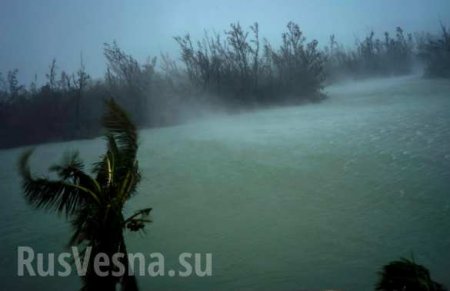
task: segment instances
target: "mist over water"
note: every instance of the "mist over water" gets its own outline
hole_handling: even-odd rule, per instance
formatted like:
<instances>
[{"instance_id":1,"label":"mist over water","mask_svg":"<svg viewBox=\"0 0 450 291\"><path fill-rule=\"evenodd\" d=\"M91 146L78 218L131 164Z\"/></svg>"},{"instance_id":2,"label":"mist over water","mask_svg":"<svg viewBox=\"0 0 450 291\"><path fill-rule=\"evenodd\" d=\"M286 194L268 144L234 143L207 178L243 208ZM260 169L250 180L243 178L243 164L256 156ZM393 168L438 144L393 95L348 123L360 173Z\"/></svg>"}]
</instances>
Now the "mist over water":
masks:
<instances>
[{"instance_id":1,"label":"mist over water","mask_svg":"<svg viewBox=\"0 0 450 291\"><path fill-rule=\"evenodd\" d=\"M183 125L141 131L139 161L144 176L137 196L130 201L129 209L151 205L153 222L147 229L147 235L127 234L129 252L162 252L166 258L166 269L176 265L177 254L184 252L213 253L213 276L208 278L137 278L142 289L215 290L246 289L320 290L327 289L350 290L372 290L380 266L400 256L409 257L413 254L417 262L428 267L435 280L449 286L450 250L450 187L448 182L450 177L450 82L443 80L429 80L410 75L408 77L340 83L324 88L329 98L319 105L311 104L289 107L279 107L235 115L220 114L199 119ZM31 208L24 201L15 167L22 148L0 151L3 169L0 173L0 192L2 196L0 230L2 257L0 267L4 290L27 289L60 290L69 284L74 290L79 284L79 278L15 278L16 245L29 245L42 252L62 250L70 231L64 220ZM104 150L104 140L97 139L39 145L30 165L38 173L42 173L66 151L78 149L86 163L96 160Z\"/></svg>"}]
</instances>

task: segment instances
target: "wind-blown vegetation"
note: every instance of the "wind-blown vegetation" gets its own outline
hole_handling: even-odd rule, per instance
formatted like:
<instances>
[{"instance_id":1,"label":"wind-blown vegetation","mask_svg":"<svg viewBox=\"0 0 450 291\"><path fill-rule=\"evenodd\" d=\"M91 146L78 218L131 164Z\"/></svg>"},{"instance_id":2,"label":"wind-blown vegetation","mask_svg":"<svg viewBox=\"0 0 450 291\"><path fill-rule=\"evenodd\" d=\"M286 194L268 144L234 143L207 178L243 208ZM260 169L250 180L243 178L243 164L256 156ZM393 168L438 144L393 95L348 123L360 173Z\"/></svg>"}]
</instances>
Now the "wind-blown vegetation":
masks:
<instances>
[{"instance_id":1,"label":"wind-blown vegetation","mask_svg":"<svg viewBox=\"0 0 450 291\"><path fill-rule=\"evenodd\" d=\"M403 290L426 291L443 291L447 290L444 286L432 280L428 269L421 265L417 264L412 260L402 258L404 259L393 261L382 267L382 269L379 273L379 279L374 290L385 291L398 291Z\"/></svg>"},{"instance_id":2,"label":"wind-blown vegetation","mask_svg":"<svg viewBox=\"0 0 450 291\"><path fill-rule=\"evenodd\" d=\"M399 27L391 34L387 32L379 39L373 31L352 48L347 48L337 42L336 37L331 36L329 44L322 49L317 40L307 40L299 26L290 21L280 38L279 45L275 46L261 36L260 26L256 23L245 29L238 23L233 24L222 34L205 34L201 40L195 40L189 35L173 37L180 49L180 56L174 59L163 53L160 58L149 58L147 62L141 63L120 48L116 42L104 44L104 51L107 67L104 78L94 79L86 71L82 58L78 70L71 74L61 70L54 59L45 77L45 82L38 84L37 77L28 87L18 81L18 70L10 71L0 77L0 147L9 147L26 144L91 137L98 135L101 129L98 122L102 109L102 100L112 97L132 115L139 127L163 126L182 122L185 111L196 115L195 108L217 106L229 110L281 104L293 104L322 100L325 96L321 90L325 84L343 78L363 78L411 74L417 62L423 62L426 75L432 77L450 77L449 37L446 29L442 27L442 35L421 37L406 33Z\"/></svg>"},{"instance_id":3,"label":"wind-blown vegetation","mask_svg":"<svg viewBox=\"0 0 450 291\"><path fill-rule=\"evenodd\" d=\"M395 76L408 74L412 72L415 58L415 44L412 34L405 34L402 28L397 27L394 38L389 32L385 32L382 39L376 37L373 30L363 40L356 43L356 48L352 50L345 50L344 46L338 43L334 35L331 36L329 46L325 49L328 56L327 70L330 78L348 77L359 78L387 76Z\"/></svg>"},{"instance_id":4,"label":"wind-blown vegetation","mask_svg":"<svg viewBox=\"0 0 450 291\"><path fill-rule=\"evenodd\" d=\"M220 34L212 37L207 35L194 46L189 34L183 37L175 37L182 51L182 60L186 67L189 78L195 86L202 89L203 93L212 94L234 104L244 105L248 104L275 103L290 101L314 100L321 97L320 91L324 77L323 66L325 59L323 54L318 48L318 43L315 39L307 44L302 32L297 24L289 22L287 26L287 31L282 34L282 44L278 49L274 49L267 40L261 42L258 23L256 23L250 27L251 34L243 30L240 24L231 24L230 29L225 32L226 39L222 40Z\"/></svg>"},{"instance_id":5,"label":"wind-blown vegetation","mask_svg":"<svg viewBox=\"0 0 450 291\"><path fill-rule=\"evenodd\" d=\"M144 228L145 223L150 222L148 218L151 208L141 209L127 219L123 216L123 210L126 203L136 192L137 186L140 180L140 173L136 156L138 146L136 128L127 115L114 101L110 100L107 104L108 110L103 119L103 125L106 129L107 150L99 162L95 163L92 175L86 173L84 165L77 153L69 154L63 159L62 163L48 169L58 177L54 180L35 176L30 172L29 161L32 151L25 152L20 159L19 168L26 200L36 208L42 208L65 214L72 224L73 232L69 245L81 247L83 257L87 247L91 247L90 258L86 275L83 278L84 285L82 290L116 290L116 285L120 284L123 290L138 290L135 277L129 273L128 259L123 230L139 231ZM115 254L122 254L119 258L125 270L121 277L113 276L114 266L105 266L102 271L110 275L102 277L95 272L95 262L94 257L100 253L105 253L110 259Z\"/></svg>"},{"instance_id":6,"label":"wind-blown vegetation","mask_svg":"<svg viewBox=\"0 0 450 291\"><path fill-rule=\"evenodd\" d=\"M450 78L450 35L447 30L448 29L441 24L441 35L436 37L428 36L428 39L421 46L421 56L424 60L426 66L425 71L426 76L431 77L437 77Z\"/></svg>"}]
</instances>

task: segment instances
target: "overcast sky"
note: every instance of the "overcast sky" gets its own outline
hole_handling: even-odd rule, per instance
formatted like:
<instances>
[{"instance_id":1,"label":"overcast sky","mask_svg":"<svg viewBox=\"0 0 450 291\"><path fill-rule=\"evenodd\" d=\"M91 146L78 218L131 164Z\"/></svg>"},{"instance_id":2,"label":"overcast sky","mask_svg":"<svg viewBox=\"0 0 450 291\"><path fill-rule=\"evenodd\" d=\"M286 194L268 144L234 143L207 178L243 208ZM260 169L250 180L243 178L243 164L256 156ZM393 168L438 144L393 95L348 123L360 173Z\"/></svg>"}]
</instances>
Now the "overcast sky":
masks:
<instances>
[{"instance_id":1,"label":"overcast sky","mask_svg":"<svg viewBox=\"0 0 450 291\"><path fill-rule=\"evenodd\" d=\"M317 39L322 43L326 42L330 34L334 33L339 41L351 45L357 37L362 37L372 29L380 34L385 30L394 31L396 26L402 26L407 32L418 31L438 31L440 21L447 26L450 24L450 0L282 0L224 0L220 1L208 0L155 0L151 1L125 0L0 0L0 72L5 73L8 69L18 68L20 79L28 83L36 73L41 83L52 59L56 57L58 68L73 71L77 69L81 51L88 71L94 77L102 76L105 68L105 63L102 53L103 43L117 40L120 46L141 61L165 51L176 57L176 45L172 36L183 35L188 32L195 37L200 37L205 29L212 31L221 32L228 27L231 22L239 21L243 26L247 27L256 21L260 23L260 34L272 41L278 41L287 22L291 20L299 24L308 39Z\"/></svg>"}]
</instances>

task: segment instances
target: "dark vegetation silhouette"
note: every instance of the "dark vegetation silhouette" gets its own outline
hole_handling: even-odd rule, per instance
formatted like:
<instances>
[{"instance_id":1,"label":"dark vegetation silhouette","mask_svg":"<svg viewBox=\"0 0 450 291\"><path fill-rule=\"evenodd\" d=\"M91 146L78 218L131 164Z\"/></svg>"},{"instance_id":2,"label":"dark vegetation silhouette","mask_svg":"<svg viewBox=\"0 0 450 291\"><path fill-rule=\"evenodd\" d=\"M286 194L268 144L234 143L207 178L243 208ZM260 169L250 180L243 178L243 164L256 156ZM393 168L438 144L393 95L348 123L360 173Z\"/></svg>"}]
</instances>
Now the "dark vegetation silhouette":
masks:
<instances>
[{"instance_id":1,"label":"dark vegetation silhouette","mask_svg":"<svg viewBox=\"0 0 450 291\"><path fill-rule=\"evenodd\" d=\"M66 154L61 164L52 166L49 170L58 177L54 179L33 176L28 165L32 150L26 151L22 156L19 163L19 168L26 200L35 207L51 210L64 214L71 221L73 232L69 245L82 247L82 258L87 247L91 247L91 254L86 275L83 279L84 285L82 290L116 290L116 285L120 284L123 290L138 290L137 283L135 277L129 274L127 252L124 236L124 230L136 231L143 230L145 223L151 222L148 218L151 208L141 209L127 219L123 215L123 209L127 201L136 193L136 188L141 178L136 155L138 147L137 142L138 138L136 128L124 111L112 99L107 102L107 111L102 120L103 125L106 129L107 151L94 166L92 176L85 171L84 166L77 153ZM109 272L110 276L102 277L97 275L94 270L94 256L99 253L105 253L110 259L115 253L123 254L121 261L125 268L125 275L118 277L112 276L113 266L103 268L102 272Z\"/></svg>"},{"instance_id":2,"label":"dark vegetation silhouette","mask_svg":"<svg viewBox=\"0 0 450 291\"><path fill-rule=\"evenodd\" d=\"M104 44L104 51L107 67L104 78L94 79L86 71L82 56L78 71L71 74L61 70L53 59L43 84L38 84L37 78L28 86L21 84L17 78L18 70L12 70L0 76L0 148L59 140L86 138L97 136L101 131L98 120L101 113L104 99L112 97L134 117L137 127L165 126L182 122L185 115L191 112L195 116L197 108L218 106L229 111L267 106L321 101L325 96L321 90L325 84L344 78L361 78L394 76L410 74L416 64L422 62L425 68L425 76L450 78L450 37L443 25L441 35L405 33L399 26L392 35L387 32L379 39L373 31L351 49L343 47L332 34L329 44L322 49L316 40L307 41L299 26L290 21L281 36L280 46L275 47L262 37L257 22L245 30L238 22L233 24L222 34L205 34L201 40L193 40L190 35L173 37L180 49L180 59L173 59L164 53L158 58L150 58L142 64L121 49L116 42Z\"/></svg>"},{"instance_id":3,"label":"dark vegetation silhouette","mask_svg":"<svg viewBox=\"0 0 450 291\"><path fill-rule=\"evenodd\" d=\"M287 31L283 33L281 46L277 49L273 49L268 40L260 41L259 25L256 23L250 27L250 32L245 32L239 23L230 25L230 29L225 32L226 39L222 40L220 35L209 36L208 34L194 45L189 34L182 37L174 37L181 49L182 57L189 79L196 86L202 89L203 93L218 96L235 105L244 106L250 104L258 104L277 103L289 101L297 102L307 100L315 100L323 97L320 92L324 78L324 69L325 56L318 48L318 44L316 40L306 43L302 32L297 24L289 22L287 26Z\"/></svg>"},{"instance_id":4,"label":"dark vegetation silhouette","mask_svg":"<svg viewBox=\"0 0 450 291\"><path fill-rule=\"evenodd\" d=\"M432 280L428 269L421 265L417 264L412 260L403 258L399 260L393 261L382 267L382 269L379 273L379 280L376 285L375 290L384 291L446 291L447 289L442 285Z\"/></svg>"},{"instance_id":5,"label":"dark vegetation silhouette","mask_svg":"<svg viewBox=\"0 0 450 291\"><path fill-rule=\"evenodd\" d=\"M411 33L405 34L402 28L397 27L394 38L389 32L385 32L382 39L376 37L373 30L365 37L363 41L356 41L356 47L352 50L346 50L343 45L339 44L334 35L331 36L329 44L325 49L328 56L327 69L328 75L332 80L341 77L363 78L372 77L380 77L406 75L411 73L413 69L415 57L415 42Z\"/></svg>"},{"instance_id":6,"label":"dark vegetation silhouette","mask_svg":"<svg viewBox=\"0 0 450 291\"><path fill-rule=\"evenodd\" d=\"M425 75L428 77L435 77L450 78L450 35L445 26L441 25L441 36L434 36L428 35L426 39L422 42L421 47L421 51L420 55L423 59L426 65L425 70Z\"/></svg>"}]
</instances>

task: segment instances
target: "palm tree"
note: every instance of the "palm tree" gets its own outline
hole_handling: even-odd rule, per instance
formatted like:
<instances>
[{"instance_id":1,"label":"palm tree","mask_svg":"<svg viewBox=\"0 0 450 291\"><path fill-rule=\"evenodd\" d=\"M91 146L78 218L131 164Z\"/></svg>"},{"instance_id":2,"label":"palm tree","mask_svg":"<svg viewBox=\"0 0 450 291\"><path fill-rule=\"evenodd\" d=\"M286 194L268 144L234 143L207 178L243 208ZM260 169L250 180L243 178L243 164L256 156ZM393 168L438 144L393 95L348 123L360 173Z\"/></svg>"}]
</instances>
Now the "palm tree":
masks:
<instances>
[{"instance_id":1,"label":"palm tree","mask_svg":"<svg viewBox=\"0 0 450 291\"><path fill-rule=\"evenodd\" d=\"M430 276L428 269L421 265L415 263L414 260L410 260L403 258L397 261L393 261L383 267L381 272L379 272L380 277L375 290L386 291L444 291L447 289L442 285L433 281Z\"/></svg>"},{"instance_id":2,"label":"palm tree","mask_svg":"<svg viewBox=\"0 0 450 291\"><path fill-rule=\"evenodd\" d=\"M105 253L110 259L114 253L123 255L121 261L125 269L125 274L120 277L109 276L103 277L97 275L94 268L93 260L89 260L86 276L83 276L83 290L115 290L117 284L121 284L122 290L138 290L136 279L129 271L128 260L123 231L127 229L134 231L138 231L144 228L145 223L150 222L148 218L151 208L142 209L136 212L130 217L125 219L123 213L124 204L136 193L136 187L140 180L140 174L136 157L138 147L137 142L138 137L136 128L122 108L111 99L106 102L107 110L101 122L106 129L107 151L95 165L91 175L85 172L83 163L77 153L67 154L61 164L53 166L48 170L58 175L56 180L40 177L34 177L31 173L28 162L33 150L26 151L21 157L19 163L19 168L26 200L34 207L48 209L65 214L71 222L74 231L69 245L82 247L82 255L87 247L91 247L91 257L99 253ZM101 268L110 272L114 270L114 266Z\"/></svg>"}]
</instances>

